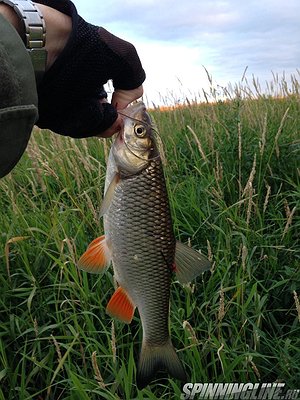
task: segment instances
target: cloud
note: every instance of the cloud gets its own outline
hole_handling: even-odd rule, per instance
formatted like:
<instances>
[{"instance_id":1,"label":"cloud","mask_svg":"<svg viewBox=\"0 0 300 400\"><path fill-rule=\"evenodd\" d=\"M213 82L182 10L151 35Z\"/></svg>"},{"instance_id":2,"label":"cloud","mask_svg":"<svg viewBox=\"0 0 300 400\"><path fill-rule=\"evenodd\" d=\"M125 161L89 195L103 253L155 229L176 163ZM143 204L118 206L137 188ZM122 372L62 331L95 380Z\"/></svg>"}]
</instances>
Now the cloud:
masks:
<instances>
[{"instance_id":1,"label":"cloud","mask_svg":"<svg viewBox=\"0 0 300 400\"><path fill-rule=\"evenodd\" d=\"M237 0L189 0L178 2L171 0L145 0L141 1L133 0L122 1L118 0L111 0L109 4L105 2L77 0L76 4L79 10L84 9L92 20L97 23L118 26L120 30L132 30L146 39L151 40L194 41L209 34L220 33L224 34L229 33L262 33L272 30L278 26L285 28L293 26L299 31L299 24L300 2L296 0L285 1L281 0L251 0L244 2Z\"/></svg>"},{"instance_id":2,"label":"cloud","mask_svg":"<svg viewBox=\"0 0 300 400\"><path fill-rule=\"evenodd\" d=\"M95 0L75 0L79 13L90 22L105 27L113 33L133 43L137 48L147 73L147 82L158 91L164 87L166 89L178 82L178 78L197 90L203 81L203 64L218 82L224 83L240 80L244 70L248 65L248 72L264 79L271 75L271 71L292 73L299 67L300 53L299 39L300 35L300 0L250 0L246 2L239 0L189 0L178 2L171 0L113 0L106 2Z\"/></svg>"},{"instance_id":3,"label":"cloud","mask_svg":"<svg viewBox=\"0 0 300 400\"><path fill-rule=\"evenodd\" d=\"M167 99L171 102L176 102L189 94L192 98L201 87L206 87L208 82L205 70L201 64L198 49L185 47L185 46L175 44L166 46L164 42L148 42L136 47L137 48L147 74L147 78L144 85L146 94L150 102L160 103L163 98L163 102ZM153 56L155 53L155 59Z\"/></svg>"},{"instance_id":4,"label":"cloud","mask_svg":"<svg viewBox=\"0 0 300 400\"><path fill-rule=\"evenodd\" d=\"M226 29L229 24L234 22L238 16L237 12L233 10L223 1L203 1L202 4L197 0L187 0L184 2L175 2L172 0L163 0L165 1L151 0L142 1L131 0L123 2L115 0L111 0L108 8L105 2L94 3L93 19L104 24L114 25L126 30L131 29L148 40L161 40L182 41L193 38L197 34L202 32ZM83 0L78 0L76 3L79 9L83 4Z\"/></svg>"}]
</instances>

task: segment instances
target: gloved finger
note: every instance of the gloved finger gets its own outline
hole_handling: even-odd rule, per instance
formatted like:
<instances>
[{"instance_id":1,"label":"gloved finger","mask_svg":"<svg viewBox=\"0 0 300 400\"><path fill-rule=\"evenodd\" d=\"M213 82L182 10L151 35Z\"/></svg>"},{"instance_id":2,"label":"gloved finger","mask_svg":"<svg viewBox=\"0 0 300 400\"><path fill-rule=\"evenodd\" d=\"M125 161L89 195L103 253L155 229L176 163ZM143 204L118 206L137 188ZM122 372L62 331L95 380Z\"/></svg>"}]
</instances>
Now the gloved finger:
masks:
<instances>
[{"instance_id":1,"label":"gloved finger","mask_svg":"<svg viewBox=\"0 0 300 400\"><path fill-rule=\"evenodd\" d=\"M115 108L110 104L106 102L100 102L99 99L91 99L79 103L73 104L73 107L66 107L62 109L57 108L52 110L51 114L43 114L44 118L39 120L36 124L41 128L47 128L59 134L69 136L76 138L82 138L100 135L112 127L119 117Z\"/></svg>"},{"instance_id":2,"label":"gloved finger","mask_svg":"<svg viewBox=\"0 0 300 400\"><path fill-rule=\"evenodd\" d=\"M115 133L120 132L124 125L123 119L121 115L118 115L118 116L117 120L113 123L111 127L110 127L100 134L95 136L99 137L106 138L113 136Z\"/></svg>"}]
</instances>

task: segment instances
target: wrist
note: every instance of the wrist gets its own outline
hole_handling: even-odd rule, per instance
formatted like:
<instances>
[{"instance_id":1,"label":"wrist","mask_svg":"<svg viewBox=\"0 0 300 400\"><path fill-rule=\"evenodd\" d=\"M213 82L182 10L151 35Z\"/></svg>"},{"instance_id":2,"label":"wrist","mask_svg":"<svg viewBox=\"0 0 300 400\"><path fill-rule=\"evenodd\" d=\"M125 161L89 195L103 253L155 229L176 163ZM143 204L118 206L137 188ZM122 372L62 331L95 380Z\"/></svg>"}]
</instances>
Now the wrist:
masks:
<instances>
[{"instance_id":1,"label":"wrist","mask_svg":"<svg viewBox=\"0 0 300 400\"><path fill-rule=\"evenodd\" d=\"M43 16L31 0L0 0L4 14L3 14L13 27L14 26L22 39L33 66L37 83L40 82L44 74L46 68L47 52L45 48L45 39L46 33L45 28L45 24ZM7 6L3 9L3 4Z\"/></svg>"},{"instance_id":2,"label":"wrist","mask_svg":"<svg viewBox=\"0 0 300 400\"><path fill-rule=\"evenodd\" d=\"M33 17L32 32L33 39L31 36L31 28L30 24L31 14L26 11L27 14L22 18L19 11L17 13L13 5L2 3L0 1L0 12L9 23L15 28L25 44L28 50L36 51L42 48L47 51L48 55L45 70L49 69L63 50L69 38L72 28L72 22L70 17L55 9L44 5L28 1L28 5L30 12L35 11L37 15ZM36 32L40 32L40 28L43 31L39 43L35 43ZM45 44L45 25L47 30L47 39ZM39 18L41 22L39 27L37 27L36 22ZM25 30L25 25L27 22L26 28Z\"/></svg>"},{"instance_id":3,"label":"wrist","mask_svg":"<svg viewBox=\"0 0 300 400\"><path fill-rule=\"evenodd\" d=\"M47 33L47 38L46 42L45 47L48 53L47 65L46 70L47 70L51 67L62 52L66 45L70 36L72 29L72 21L71 17L55 9L45 5L37 3L35 3L36 7L40 10L44 17Z\"/></svg>"},{"instance_id":4,"label":"wrist","mask_svg":"<svg viewBox=\"0 0 300 400\"><path fill-rule=\"evenodd\" d=\"M0 3L0 14L2 14L5 19L14 27L23 40L24 41L25 36L25 32L24 25L13 8L10 6L6 4L2 3Z\"/></svg>"}]
</instances>

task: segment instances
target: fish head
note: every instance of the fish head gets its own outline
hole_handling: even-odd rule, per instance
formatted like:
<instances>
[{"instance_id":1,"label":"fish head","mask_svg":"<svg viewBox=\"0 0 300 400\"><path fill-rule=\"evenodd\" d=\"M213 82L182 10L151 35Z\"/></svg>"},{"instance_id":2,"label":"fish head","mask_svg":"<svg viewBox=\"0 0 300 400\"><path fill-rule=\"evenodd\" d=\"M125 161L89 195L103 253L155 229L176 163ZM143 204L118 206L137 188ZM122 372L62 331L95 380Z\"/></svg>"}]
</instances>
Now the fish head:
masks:
<instances>
[{"instance_id":1,"label":"fish head","mask_svg":"<svg viewBox=\"0 0 300 400\"><path fill-rule=\"evenodd\" d=\"M119 113L123 116L124 126L117 136L113 144L112 150L115 162L119 172L131 175L136 174L147 167L151 159L155 158L158 156L155 138L155 132L153 128L151 118L147 111L143 102L136 102Z\"/></svg>"}]
</instances>

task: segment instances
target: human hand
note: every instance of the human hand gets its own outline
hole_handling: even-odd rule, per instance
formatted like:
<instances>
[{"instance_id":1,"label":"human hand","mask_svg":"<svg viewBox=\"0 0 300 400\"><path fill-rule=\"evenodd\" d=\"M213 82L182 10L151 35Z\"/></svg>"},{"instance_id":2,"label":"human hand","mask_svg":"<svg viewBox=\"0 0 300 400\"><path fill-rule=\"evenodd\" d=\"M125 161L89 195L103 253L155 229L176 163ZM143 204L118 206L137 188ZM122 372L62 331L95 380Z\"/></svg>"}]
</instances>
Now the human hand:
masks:
<instances>
[{"instance_id":1,"label":"human hand","mask_svg":"<svg viewBox=\"0 0 300 400\"><path fill-rule=\"evenodd\" d=\"M111 34L103 28L89 24L77 15L75 7L69 0L62 2L51 2L51 6L55 7L72 18L72 32L65 48L45 74L43 79L38 87L39 103L39 119L36 124L41 128L50 129L57 133L77 138L81 138L93 136L109 137L121 129L122 119L116 111L122 109L142 95L143 91L141 85L145 78L145 74L136 51L133 45ZM103 100L103 85L111 79L115 90L111 104ZM47 4L49 0L35 0L39 3Z\"/></svg>"},{"instance_id":2,"label":"human hand","mask_svg":"<svg viewBox=\"0 0 300 400\"><path fill-rule=\"evenodd\" d=\"M114 91L111 104L118 110L122 110L128 106L132 102L140 98L143 94L143 89L142 85L137 88L132 90L118 90ZM122 129L124 124L123 122L123 118L119 113L117 119L112 126L103 132L99 135L96 136L101 137L106 137L104 138L110 137L114 134L118 132ZM107 100L108 99L104 98L99 101L102 103L107 103Z\"/></svg>"},{"instance_id":3,"label":"human hand","mask_svg":"<svg viewBox=\"0 0 300 400\"><path fill-rule=\"evenodd\" d=\"M117 110L121 110L125 108L132 102L136 100L142 96L143 94L143 87L142 85L137 88L132 90L115 90L112 97L112 104Z\"/></svg>"},{"instance_id":4,"label":"human hand","mask_svg":"<svg viewBox=\"0 0 300 400\"><path fill-rule=\"evenodd\" d=\"M107 138L113 136L114 134L118 132L122 129L124 125L123 118L119 113L117 117L117 118L113 124L107 129L100 134L95 136L98 136L96 137ZM104 98L99 101L103 104L103 103L107 103L107 99L105 98Z\"/></svg>"}]
</instances>

